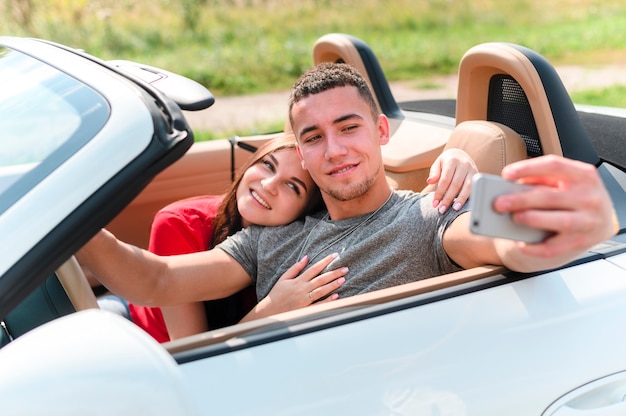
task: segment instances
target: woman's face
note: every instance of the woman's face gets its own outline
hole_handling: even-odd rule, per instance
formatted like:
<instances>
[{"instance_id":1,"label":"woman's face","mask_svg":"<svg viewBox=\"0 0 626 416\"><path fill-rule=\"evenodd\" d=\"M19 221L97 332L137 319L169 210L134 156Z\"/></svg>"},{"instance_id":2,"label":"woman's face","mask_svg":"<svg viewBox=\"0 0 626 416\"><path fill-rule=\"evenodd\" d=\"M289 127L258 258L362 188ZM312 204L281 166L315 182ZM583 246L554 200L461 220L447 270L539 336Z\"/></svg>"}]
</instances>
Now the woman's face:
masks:
<instances>
[{"instance_id":1,"label":"woman's face","mask_svg":"<svg viewBox=\"0 0 626 416\"><path fill-rule=\"evenodd\" d=\"M236 191L238 209L243 219L243 226L254 224L268 226L284 225L291 222L299 217L309 202L312 192L318 191L308 172L302 168L299 158L295 149L281 149L266 156L246 170Z\"/></svg>"}]
</instances>

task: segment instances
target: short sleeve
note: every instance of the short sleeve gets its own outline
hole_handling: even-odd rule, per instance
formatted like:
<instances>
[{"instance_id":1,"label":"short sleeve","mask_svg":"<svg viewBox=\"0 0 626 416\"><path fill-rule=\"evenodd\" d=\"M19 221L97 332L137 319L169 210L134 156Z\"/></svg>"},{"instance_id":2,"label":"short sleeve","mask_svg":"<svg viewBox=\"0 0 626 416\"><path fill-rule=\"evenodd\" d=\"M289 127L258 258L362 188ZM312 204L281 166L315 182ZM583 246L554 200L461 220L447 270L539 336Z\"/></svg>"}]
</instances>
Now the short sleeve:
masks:
<instances>
[{"instance_id":1,"label":"short sleeve","mask_svg":"<svg viewBox=\"0 0 626 416\"><path fill-rule=\"evenodd\" d=\"M152 223L149 246L149 251L162 255L175 255L207 250L211 247L214 219L223 197L209 196L204 196L175 202L157 212Z\"/></svg>"}]
</instances>

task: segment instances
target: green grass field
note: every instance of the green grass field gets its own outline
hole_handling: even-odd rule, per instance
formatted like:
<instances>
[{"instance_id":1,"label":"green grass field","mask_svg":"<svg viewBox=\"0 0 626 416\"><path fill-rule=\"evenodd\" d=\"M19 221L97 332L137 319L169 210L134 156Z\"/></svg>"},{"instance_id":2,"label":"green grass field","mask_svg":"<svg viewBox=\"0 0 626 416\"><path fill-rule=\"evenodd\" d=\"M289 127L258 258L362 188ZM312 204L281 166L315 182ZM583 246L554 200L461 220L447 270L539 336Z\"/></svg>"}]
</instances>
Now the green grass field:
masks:
<instances>
[{"instance_id":1,"label":"green grass field","mask_svg":"<svg viewBox=\"0 0 626 416\"><path fill-rule=\"evenodd\" d=\"M312 63L311 52L313 43L322 35L333 32L349 33L366 41L375 52L389 81L418 80L426 76L455 73L462 54L475 44L491 41L504 41L524 45L542 54L554 64L602 64L625 59L626 47L626 2L614 0L552 0L548 2L537 0L511 0L507 2L491 0L179 0L4 0L0 5L0 34L40 37L79 48L103 59L129 59L170 70L185 75L206 85L217 96L248 94L288 89L292 83ZM575 101L589 104L626 106L625 88L576 93Z\"/></svg>"},{"instance_id":2,"label":"green grass field","mask_svg":"<svg viewBox=\"0 0 626 416\"><path fill-rule=\"evenodd\" d=\"M315 40L326 33L336 32L349 33L366 41L376 53L389 80L415 79L425 75L454 73L461 55L474 44L490 41L504 41L522 44L544 55L555 64L569 63L582 64L607 62L626 55L626 3L614 0L551 0L548 11L545 1L535 0L502 2L493 0L300 0L151 0L122 1L112 0L5 0L0 15L0 33L40 37L77 47L104 59L130 59L165 68L188 76L208 86L217 95L245 94L289 88L294 79L311 64L311 49Z\"/></svg>"}]
</instances>

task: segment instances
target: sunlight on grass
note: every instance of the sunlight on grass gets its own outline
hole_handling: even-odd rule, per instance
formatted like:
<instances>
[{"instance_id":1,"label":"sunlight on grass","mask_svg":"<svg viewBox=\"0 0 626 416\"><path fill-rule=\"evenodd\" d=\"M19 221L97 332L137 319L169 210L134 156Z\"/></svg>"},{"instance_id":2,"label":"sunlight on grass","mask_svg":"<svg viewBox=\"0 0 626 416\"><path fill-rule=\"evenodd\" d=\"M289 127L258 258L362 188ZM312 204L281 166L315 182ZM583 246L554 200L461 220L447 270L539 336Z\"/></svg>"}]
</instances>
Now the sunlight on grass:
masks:
<instances>
[{"instance_id":1,"label":"sunlight on grass","mask_svg":"<svg viewBox=\"0 0 626 416\"><path fill-rule=\"evenodd\" d=\"M366 41L376 53L389 80L414 80L426 76L456 73L459 60L465 51L475 44L492 41L503 41L521 44L539 52L552 62L560 64L584 62L587 56L604 50L599 59L612 59L610 51L626 51L626 3L606 0L552 0L548 9L545 1L535 0L501 2L493 0L395 0L392 7L384 0L302 0L295 2L280 0L145 0L125 1L51 0L46 2L7 0L0 4L0 26L2 33L39 37L82 49L104 59L129 59L164 68L192 78L207 86L217 95L247 94L288 89L295 78L311 65L311 45L322 35L333 32L349 33Z\"/></svg>"},{"instance_id":2,"label":"sunlight on grass","mask_svg":"<svg viewBox=\"0 0 626 416\"><path fill-rule=\"evenodd\" d=\"M272 123L266 123L250 128L234 129L221 132L216 132L200 130L194 130L194 141L203 141L229 138L235 136L239 136L244 137L248 136L274 133L283 131L286 122L282 118Z\"/></svg>"},{"instance_id":3,"label":"sunlight on grass","mask_svg":"<svg viewBox=\"0 0 626 416\"><path fill-rule=\"evenodd\" d=\"M427 80L423 80L425 81L421 81L414 83L414 87L418 89L425 90L434 90L439 89L444 87L445 86L440 83L439 83Z\"/></svg>"},{"instance_id":4,"label":"sunlight on grass","mask_svg":"<svg viewBox=\"0 0 626 416\"><path fill-rule=\"evenodd\" d=\"M607 88L587 90L571 93L572 101L579 104L626 108L626 85L618 85Z\"/></svg>"},{"instance_id":5,"label":"sunlight on grass","mask_svg":"<svg viewBox=\"0 0 626 416\"><path fill-rule=\"evenodd\" d=\"M26 1L8 0L0 4L0 28L4 34L38 37L79 48L103 59L128 59L167 69L195 80L206 86L217 96L244 95L289 89L296 78L312 64L312 45L322 35L334 32L348 33L364 40L372 47L389 81L409 81L418 89L434 89L442 87L429 78L457 73L459 60L469 48L482 42L499 41L517 43L539 52L554 65L598 65L624 61L626 49L626 3L609 0L552 0L548 9L544 0L514 0L504 3L494 0L395 0L392 7L384 0L302 0L295 2L280 0L136 0L131 2L75 0ZM573 93L574 103L626 107L626 86ZM260 134L282 130L282 119L273 124L222 132L196 131L196 140L209 140L239 135Z\"/></svg>"}]
</instances>

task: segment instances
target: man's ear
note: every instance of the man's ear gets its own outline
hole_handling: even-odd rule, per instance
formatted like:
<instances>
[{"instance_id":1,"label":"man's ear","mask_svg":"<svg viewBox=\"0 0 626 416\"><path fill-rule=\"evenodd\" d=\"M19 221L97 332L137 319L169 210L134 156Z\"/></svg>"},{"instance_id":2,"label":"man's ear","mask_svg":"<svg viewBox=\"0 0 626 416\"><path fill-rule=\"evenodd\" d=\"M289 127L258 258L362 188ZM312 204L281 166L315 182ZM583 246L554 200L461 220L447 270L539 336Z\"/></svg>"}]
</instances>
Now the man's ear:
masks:
<instances>
[{"instance_id":1,"label":"man's ear","mask_svg":"<svg viewBox=\"0 0 626 416\"><path fill-rule=\"evenodd\" d=\"M297 153L300 159L301 163L301 167L305 170L307 170L305 163L305 162L302 156L301 149L298 143L296 141L296 147Z\"/></svg>"},{"instance_id":2,"label":"man's ear","mask_svg":"<svg viewBox=\"0 0 626 416\"><path fill-rule=\"evenodd\" d=\"M390 138L390 132L389 121L386 115L380 114L378 117L377 126L378 126L380 145L384 145L388 143Z\"/></svg>"}]
</instances>

